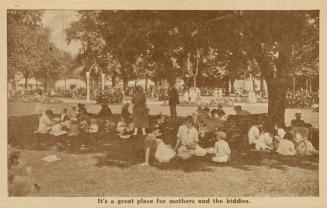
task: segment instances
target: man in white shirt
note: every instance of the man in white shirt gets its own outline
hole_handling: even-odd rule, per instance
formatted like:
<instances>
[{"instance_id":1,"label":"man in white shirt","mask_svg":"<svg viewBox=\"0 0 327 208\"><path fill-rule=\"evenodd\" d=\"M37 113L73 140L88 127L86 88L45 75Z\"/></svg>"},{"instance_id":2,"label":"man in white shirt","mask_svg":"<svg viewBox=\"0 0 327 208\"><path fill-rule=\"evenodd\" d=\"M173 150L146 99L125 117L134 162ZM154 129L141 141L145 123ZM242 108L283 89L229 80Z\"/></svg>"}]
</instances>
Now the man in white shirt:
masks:
<instances>
[{"instance_id":1,"label":"man in white shirt","mask_svg":"<svg viewBox=\"0 0 327 208\"><path fill-rule=\"evenodd\" d=\"M180 126L178 132L177 136L177 140L175 148L178 157L185 160L188 159L194 155L199 156L203 156L207 153L205 149L201 148L198 144L198 132L196 128L194 128L193 124L193 120L191 116L188 116L186 119L185 125Z\"/></svg>"}]
</instances>

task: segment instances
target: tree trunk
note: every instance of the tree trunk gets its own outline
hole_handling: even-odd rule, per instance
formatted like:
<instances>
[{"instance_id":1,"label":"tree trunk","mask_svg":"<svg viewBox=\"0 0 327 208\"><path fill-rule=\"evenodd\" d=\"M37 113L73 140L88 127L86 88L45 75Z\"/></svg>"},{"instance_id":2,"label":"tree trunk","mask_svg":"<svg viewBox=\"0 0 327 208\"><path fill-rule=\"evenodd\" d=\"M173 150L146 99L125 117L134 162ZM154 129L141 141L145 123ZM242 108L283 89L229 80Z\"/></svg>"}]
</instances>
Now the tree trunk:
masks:
<instances>
[{"instance_id":1,"label":"tree trunk","mask_svg":"<svg viewBox=\"0 0 327 208\"><path fill-rule=\"evenodd\" d=\"M290 66L289 58L291 53L289 45L281 43L279 46L279 56L275 62L276 71L274 71L271 62L263 52L258 55L257 60L263 73L263 75L266 81L268 90L268 119L266 123L266 128L271 128L277 123L284 127L285 123L285 119L286 97L286 92L288 87L289 77L288 77Z\"/></svg>"},{"instance_id":2,"label":"tree trunk","mask_svg":"<svg viewBox=\"0 0 327 208\"><path fill-rule=\"evenodd\" d=\"M126 90L128 87L128 79L127 78L123 78L123 88Z\"/></svg>"},{"instance_id":3,"label":"tree trunk","mask_svg":"<svg viewBox=\"0 0 327 208\"><path fill-rule=\"evenodd\" d=\"M148 78L145 78L145 91L147 91L148 85Z\"/></svg>"},{"instance_id":4,"label":"tree trunk","mask_svg":"<svg viewBox=\"0 0 327 208\"><path fill-rule=\"evenodd\" d=\"M116 85L116 77L115 73L112 77L112 87L114 88Z\"/></svg>"},{"instance_id":5,"label":"tree trunk","mask_svg":"<svg viewBox=\"0 0 327 208\"><path fill-rule=\"evenodd\" d=\"M261 97L263 98L265 93L264 88L264 78L265 77L261 76L260 83L260 87Z\"/></svg>"},{"instance_id":6,"label":"tree trunk","mask_svg":"<svg viewBox=\"0 0 327 208\"><path fill-rule=\"evenodd\" d=\"M24 82L25 86L25 91L27 94L28 88L28 76L24 76L25 80L25 84Z\"/></svg>"},{"instance_id":7,"label":"tree trunk","mask_svg":"<svg viewBox=\"0 0 327 208\"><path fill-rule=\"evenodd\" d=\"M225 89L225 96L229 96L230 93L229 88L229 79L230 81L229 77L226 77L225 81L224 79L224 83L225 87L224 85Z\"/></svg>"},{"instance_id":8,"label":"tree trunk","mask_svg":"<svg viewBox=\"0 0 327 208\"><path fill-rule=\"evenodd\" d=\"M234 85L235 79L233 78L230 79L231 85L231 93L234 94L235 93L235 89Z\"/></svg>"}]
</instances>

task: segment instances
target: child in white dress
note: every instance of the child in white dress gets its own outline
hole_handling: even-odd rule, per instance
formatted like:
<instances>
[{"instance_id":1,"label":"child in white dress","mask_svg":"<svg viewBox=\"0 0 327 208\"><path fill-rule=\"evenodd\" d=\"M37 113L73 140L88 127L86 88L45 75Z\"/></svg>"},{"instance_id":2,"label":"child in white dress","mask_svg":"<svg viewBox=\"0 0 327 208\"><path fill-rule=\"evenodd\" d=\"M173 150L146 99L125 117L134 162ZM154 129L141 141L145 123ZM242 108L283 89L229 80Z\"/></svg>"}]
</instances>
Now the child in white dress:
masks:
<instances>
[{"instance_id":1,"label":"child in white dress","mask_svg":"<svg viewBox=\"0 0 327 208\"><path fill-rule=\"evenodd\" d=\"M215 155L212 159L213 162L224 163L229 161L230 159L231 150L230 149L228 144L225 140L227 136L225 132L219 131L217 132L216 133L216 138L217 142L215 144Z\"/></svg>"},{"instance_id":2,"label":"child in white dress","mask_svg":"<svg viewBox=\"0 0 327 208\"><path fill-rule=\"evenodd\" d=\"M97 123L96 119L91 119L91 124L89 128L89 133L92 134L97 133L99 128Z\"/></svg>"}]
</instances>

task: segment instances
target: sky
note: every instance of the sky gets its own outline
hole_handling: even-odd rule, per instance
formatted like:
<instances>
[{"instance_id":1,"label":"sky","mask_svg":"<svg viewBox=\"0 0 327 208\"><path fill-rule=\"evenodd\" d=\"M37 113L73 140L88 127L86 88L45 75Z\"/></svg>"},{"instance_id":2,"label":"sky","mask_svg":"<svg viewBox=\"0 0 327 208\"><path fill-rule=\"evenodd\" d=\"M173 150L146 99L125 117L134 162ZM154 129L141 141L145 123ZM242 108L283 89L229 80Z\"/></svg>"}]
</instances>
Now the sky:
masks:
<instances>
[{"instance_id":1,"label":"sky","mask_svg":"<svg viewBox=\"0 0 327 208\"><path fill-rule=\"evenodd\" d=\"M46 10L42 18L42 23L44 27L49 27L52 32L52 39L58 48L71 53L74 57L78 54L81 44L77 41L73 41L68 45L65 40L66 36L64 32L65 28L69 27L71 22L78 20L78 18L77 14L75 10Z\"/></svg>"}]
</instances>

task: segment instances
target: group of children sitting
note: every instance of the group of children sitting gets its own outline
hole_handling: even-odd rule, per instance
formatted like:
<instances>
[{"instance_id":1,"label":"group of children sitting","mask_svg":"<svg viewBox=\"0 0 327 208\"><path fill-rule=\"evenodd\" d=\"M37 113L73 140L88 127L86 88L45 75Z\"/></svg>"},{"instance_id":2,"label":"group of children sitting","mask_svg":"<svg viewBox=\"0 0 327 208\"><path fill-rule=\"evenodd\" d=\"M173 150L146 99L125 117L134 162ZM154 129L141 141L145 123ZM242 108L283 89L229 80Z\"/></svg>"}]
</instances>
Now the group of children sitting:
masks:
<instances>
[{"instance_id":1,"label":"group of children sitting","mask_svg":"<svg viewBox=\"0 0 327 208\"><path fill-rule=\"evenodd\" d=\"M204 148L199 145L199 131L195 128L194 123L192 116L188 116L185 121L183 125L179 126L178 130L176 143L174 149L171 145L166 145L162 139L158 138L161 134L159 126L156 124L153 126L150 132L145 139L145 162L140 165L149 165L149 156L151 151L155 152L155 157L157 161L162 162L168 162L176 156L182 160L186 160L194 156L202 156L211 155L211 161L220 163L229 161L231 152L228 144L225 140L227 136L225 132L220 131L216 131L213 140L215 141L213 146L211 147Z\"/></svg>"},{"instance_id":2,"label":"group of children sitting","mask_svg":"<svg viewBox=\"0 0 327 208\"><path fill-rule=\"evenodd\" d=\"M168 162L175 156L182 159L187 159L193 156L204 156L208 154L212 155L211 160L214 162L229 162L231 151L226 141L227 135L224 131L219 130L219 122L226 122L226 115L221 106L216 109L212 109L210 114L209 108L200 108L190 116L187 117L185 123L178 128L177 138L176 143L174 148L166 144L166 137L173 131L168 126L165 116L161 115L156 116L155 120L152 125L145 140L145 165L149 164L149 155L151 150L155 152L155 156L158 161L164 162ZM67 135L71 138L77 140L82 137L82 147L88 144L99 130L104 130L105 133L114 133L124 139L129 138L133 129L133 124L131 115L128 110L129 104L127 103L122 108L120 118L117 124L109 117L102 120L98 120L89 116L84 104L78 104L78 108L72 107L71 112L64 108L60 118L53 118L53 112L49 109L41 116L38 131L40 133L48 133L54 136L58 136ZM303 135L299 131L299 126L294 126L289 130L285 131L284 129L277 125L272 129L268 131L262 131L263 125L258 123L252 126L248 132L248 142L252 149L256 151L275 151L282 155L296 155L294 154L309 155L315 154L318 152L313 146L307 138L303 138ZM202 132L210 132L209 136L210 144L205 146L200 143L205 134ZM293 124L303 124L299 118ZM207 123L205 131L203 131L203 123ZM59 140L59 145L63 142ZM211 127L210 122L213 124Z\"/></svg>"},{"instance_id":3,"label":"group of children sitting","mask_svg":"<svg viewBox=\"0 0 327 208\"><path fill-rule=\"evenodd\" d=\"M203 122L203 118L213 118L208 116L209 109L203 109L197 110L196 120L194 120L194 115L187 117L185 123L178 128L177 139L175 148L165 144L162 140L156 137L161 134L158 128L154 127L150 134L146 137L145 142L146 151L145 152L145 162L141 165L148 165L150 151L154 150L156 160L160 162L167 162L176 156L181 159L188 159L193 156L201 156L210 155L211 161L221 163L230 161L231 157L231 151L227 140L227 134L217 128L212 131L209 138L212 142L205 148L200 146L201 134L199 130L199 123ZM292 126L286 129L286 130L279 125L276 125L271 129L264 131L263 128L263 124L259 122L251 127L250 128L247 135L248 139L249 149L253 151L276 152L281 155L311 155L318 154L318 152L309 140L310 130L311 125L302 121L298 111L296 114L296 119L292 120ZM218 117L219 121L224 121L225 113L221 113ZM221 108L217 108L223 112Z\"/></svg>"},{"instance_id":4,"label":"group of children sitting","mask_svg":"<svg viewBox=\"0 0 327 208\"><path fill-rule=\"evenodd\" d=\"M85 147L93 139L87 139L90 138L100 131L105 133L118 134L122 138L128 138L129 132L133 129L132 124L130 117L130 113L127 118L126 115L122 115L116 124L111 116L107 117L103 117L100 119L94 116L90 116L86 109L84 104L78 104L77 109L74 105L70 111L66 108L64 108L60 117L55 117L52 110L45 110L39 119L39 125L38 129L36 133L46 134L54 136L54 138L58 138L58 145L62 145L66 141L78 140L80 137L82 141L82 147ZM62 136L68 136L69 139L64 140ZM127 104L123 109L127 106Z\"/></svg>"},{"instance_id":5,"label":"group of children sitting","mask_svg":"<svg viewBox=\"0 0 327 208\"><path fill-rule=\"evenodd\" d=\"M271 130L266 131L262 131L263 125L259 123L254 125L249 129L248 136L248 141L251 149L255 151L276 152L282 155L311 155L318 154L318 152L309 140L308 138L309 134L309 129L306 127L292 126L286 129L286 130L279 125L275 125Z\"/></svg>"}]
</instances>

